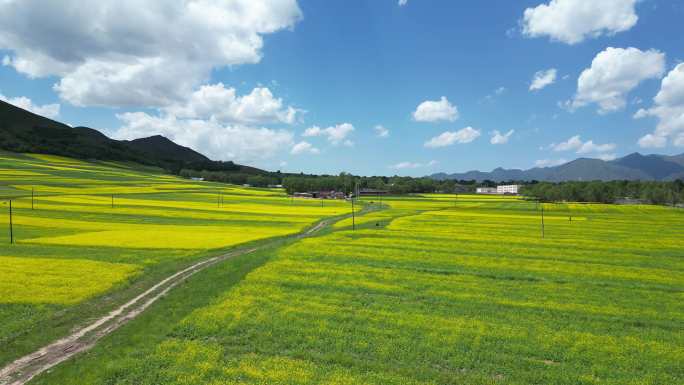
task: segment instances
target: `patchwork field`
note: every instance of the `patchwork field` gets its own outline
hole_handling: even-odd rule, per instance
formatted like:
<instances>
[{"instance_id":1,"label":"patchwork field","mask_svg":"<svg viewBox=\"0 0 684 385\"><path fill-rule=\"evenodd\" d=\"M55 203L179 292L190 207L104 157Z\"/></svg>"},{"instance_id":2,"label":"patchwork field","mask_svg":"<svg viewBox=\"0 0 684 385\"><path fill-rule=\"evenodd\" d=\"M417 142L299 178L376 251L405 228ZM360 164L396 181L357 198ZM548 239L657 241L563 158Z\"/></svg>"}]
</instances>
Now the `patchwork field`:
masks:
<instances>
[{"instance_id":1,"label":"patchwork field","mask_svg":"<svg viewBox=\"0 0 684 385\"><path fill-rule=\"evenodd\" d=\"M677 384L684 382L684 236L684 211L655 206L544 205L544 239L541 226L541 206L513 198L435 195L382 199L389 208L358 218L356 231L351 231L349 219L337 224L333 231L321 236L288 242L285 246L224 263L195 276L146 313L106 339L93 350L36 379L37 384L71 384L76 377L83 384Z\"/></svg>"},{"instance_id":2,"label":"patchwork field","mask_svg":"<svg viewBox=\"0 0 684 385\"><path fill-rule=\"evenodd\" d=\"M340 215L351 211L346 202L319 202L289 199L279 190L245 188L179 179L140 166L102 162L93 163L46 155L21 155L1 153L0 160L0 293L0 366L64 334L83 321L106 312L147 287L199 259L218 254L232 247L298 233L325 217ZM8 198L12 198L12 214L14 244L10 244Z\"/></svg>"}]
</instances>

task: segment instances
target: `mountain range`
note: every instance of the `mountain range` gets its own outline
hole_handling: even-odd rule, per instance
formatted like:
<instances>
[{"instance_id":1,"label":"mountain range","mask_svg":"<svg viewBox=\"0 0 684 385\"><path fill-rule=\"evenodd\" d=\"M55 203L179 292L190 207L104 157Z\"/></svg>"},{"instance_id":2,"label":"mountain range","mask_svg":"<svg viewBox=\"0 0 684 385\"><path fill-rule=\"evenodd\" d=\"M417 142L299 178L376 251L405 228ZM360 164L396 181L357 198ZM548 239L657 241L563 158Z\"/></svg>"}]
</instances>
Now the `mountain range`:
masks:
<instances>
[{"instance_id":1,"label":"mountain range","mask_svg":"<svg viewBox=\"0 0 684 385\"><path fill-rule=\"evenodd\" d=\"M497 168L490 172L470 171L463 173L437 173L430 176L435 179L475 180L480 181L489 180L497 182L506 181L529 181L533 180L555 182L565 181L618 180L652 180L665 181L679 179L684 179L684 153L676 156L658 155L643 155L639 153L633 153L624 157L609 161L587 158L580 158L558 166L550 167L538 167L526 170Z\"/></svg>"}]
</instances>

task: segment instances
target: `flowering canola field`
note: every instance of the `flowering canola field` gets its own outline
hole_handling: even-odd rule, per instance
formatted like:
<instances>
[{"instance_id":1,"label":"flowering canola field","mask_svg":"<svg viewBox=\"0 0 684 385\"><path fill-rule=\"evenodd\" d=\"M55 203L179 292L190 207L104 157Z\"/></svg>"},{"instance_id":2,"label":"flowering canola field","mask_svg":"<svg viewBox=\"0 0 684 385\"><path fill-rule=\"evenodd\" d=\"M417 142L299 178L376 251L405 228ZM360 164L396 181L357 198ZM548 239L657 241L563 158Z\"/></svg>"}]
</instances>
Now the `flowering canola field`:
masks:
<instances>
[{"instance_id":1,"label":"flowering canola field","mask_svg":"<svg viewBox=\"0 0 684 385\"><path fill-rule=\"evenodd\" d=\"M351 210L345 202L318 202L288 199L282 190L257 189L186 180L163 174L159 170L133 165L104 162L88 162L56 156L0 153L0 326L0 365L55 339L86 319L103 313L169 275L201 258L221 254L223 250L250 242L298 233L325 217L343 214ZM9 199L11 199L14 244L10 244Z\"/></svg>"},{"instance_id":2,"label":"flowering canola field","mask_svg":"<svg viewBox=\"0 0 684 385\"><path fill-rule=\"evenodd\" d=\"M39 384L67 384L76 377L84 384L535 384L675 384L684 383L684 212L667 207L560 204L545 204L543 237L540 205L515 198L438 195L382 199L387 208L358 218L356 232L346 219L329 234L297 241L263 256L264 262L235 282L218 287L208 287L206 281L230 276L232 267L224 266L190 281L187 286L168 297L175 311L159 307L132 323L124 335L114 335L90 353L38 379ZM199 305L195 299L200 292L204 301Z\"/></svg>"}]
</instances>

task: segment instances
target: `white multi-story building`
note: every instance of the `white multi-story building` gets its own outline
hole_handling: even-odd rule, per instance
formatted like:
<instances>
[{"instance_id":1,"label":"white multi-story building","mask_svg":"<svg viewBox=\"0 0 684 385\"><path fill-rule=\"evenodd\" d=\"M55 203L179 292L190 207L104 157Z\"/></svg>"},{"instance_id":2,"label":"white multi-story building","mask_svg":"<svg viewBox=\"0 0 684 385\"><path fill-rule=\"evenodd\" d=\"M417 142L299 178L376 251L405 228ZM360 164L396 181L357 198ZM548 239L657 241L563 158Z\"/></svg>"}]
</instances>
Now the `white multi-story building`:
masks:
<instances>
[{"instance_id":1,"label":"white multi-story building","mask_svg":"<svg viewBox=\"0 0 684 385\"><path fill-rule=\"evenodd\" d=\"M476 193L479 194L497 194L497 188L489 187L479 187L477 188L476 189Z\"/></svg>"},{"instance_id":2,"label":"white multi-story building","mask_svg":"<svg viewBox=\"0 0 684 385\"><path fill-rule=\"evenodd\" d=\"M517 195L519 192L519 185L499 185L501 186L497 186L496 191L497 194L504 195L504 194Z\"/></svg>"}]
</instances>

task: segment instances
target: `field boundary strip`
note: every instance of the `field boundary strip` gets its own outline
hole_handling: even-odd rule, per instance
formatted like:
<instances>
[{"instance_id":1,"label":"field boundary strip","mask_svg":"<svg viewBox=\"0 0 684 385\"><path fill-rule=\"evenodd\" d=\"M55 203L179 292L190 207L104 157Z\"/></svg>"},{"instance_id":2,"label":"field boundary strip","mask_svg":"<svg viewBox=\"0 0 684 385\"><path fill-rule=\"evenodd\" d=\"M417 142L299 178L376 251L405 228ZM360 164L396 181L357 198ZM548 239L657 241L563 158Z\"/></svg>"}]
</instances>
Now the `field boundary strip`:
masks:
<instances>
[{"instance_id":1,"label":"field boundary strip","mask_svg":"<svg viewBox=\"0 0 684 385\"><path fill-rule=\"evenodd\" d=\"M43 347L36 351L15 360L0 370L0 385L22 385L28 382L36 376L82 352L91 348L101 339L135 318L165 295L176 286L195 274L213 265L241 255L250 254L275 245L283 239L279 238L250 248L240 249L197 262L164 279L137 296L93 322L50 344ZM292 236L293 239L300 239L313 235L337 221L346 218L349 214L342 216L324 219L304 231ZM356 214L364 214L369 211L361 211Z\"/></svg>"}]
</instances>

